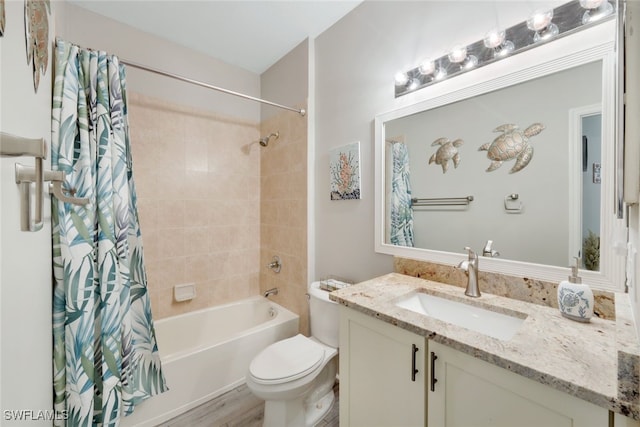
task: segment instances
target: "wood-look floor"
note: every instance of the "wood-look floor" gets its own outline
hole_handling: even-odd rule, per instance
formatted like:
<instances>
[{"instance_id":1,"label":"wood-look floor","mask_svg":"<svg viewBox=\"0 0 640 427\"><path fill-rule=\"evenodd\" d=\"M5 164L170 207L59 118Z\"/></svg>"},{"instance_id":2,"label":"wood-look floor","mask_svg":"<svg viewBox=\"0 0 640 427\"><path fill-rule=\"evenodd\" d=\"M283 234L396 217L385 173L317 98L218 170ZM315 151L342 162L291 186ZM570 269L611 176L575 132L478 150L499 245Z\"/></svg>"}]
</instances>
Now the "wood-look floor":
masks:
<instances>
[{"instance_id":1,"label":"wood-look floor","mask_svg":"<svg viewBox=\"0 0 640 427\"><path fill-rule=\"evenodd\" d=\"M161 427L261 427L264 413L264 401L254 396L246 386L242 385L173 419L159 425ZM339 410L338 399L339 395L338 384L333 388L336 396L334 405L328 414L318 423L316 427L339 427Z\"/></svg>"}]
</instances>

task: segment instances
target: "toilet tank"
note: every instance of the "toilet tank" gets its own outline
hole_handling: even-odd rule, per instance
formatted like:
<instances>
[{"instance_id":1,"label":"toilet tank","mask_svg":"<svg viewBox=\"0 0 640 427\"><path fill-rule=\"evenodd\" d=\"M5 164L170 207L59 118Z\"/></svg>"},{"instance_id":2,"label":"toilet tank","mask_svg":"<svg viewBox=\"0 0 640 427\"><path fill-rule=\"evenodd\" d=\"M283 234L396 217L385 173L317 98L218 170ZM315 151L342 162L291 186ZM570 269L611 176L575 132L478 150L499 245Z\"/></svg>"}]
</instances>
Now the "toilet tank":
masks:
<instances>
[{"instance_id":1,"label":"toilet tank","mask_svg":"<svg viewBox=\"0 0 640 427\"><path fill-rule=\"evenodd\" d=\"M338 338L339 324L339 304L329 299L329 292L320 289L320 282L313 282L308 286L309 296L310 330L312 336L324 344L334 348L338 348L339 336Z\"/></svg>"}]
</instances>

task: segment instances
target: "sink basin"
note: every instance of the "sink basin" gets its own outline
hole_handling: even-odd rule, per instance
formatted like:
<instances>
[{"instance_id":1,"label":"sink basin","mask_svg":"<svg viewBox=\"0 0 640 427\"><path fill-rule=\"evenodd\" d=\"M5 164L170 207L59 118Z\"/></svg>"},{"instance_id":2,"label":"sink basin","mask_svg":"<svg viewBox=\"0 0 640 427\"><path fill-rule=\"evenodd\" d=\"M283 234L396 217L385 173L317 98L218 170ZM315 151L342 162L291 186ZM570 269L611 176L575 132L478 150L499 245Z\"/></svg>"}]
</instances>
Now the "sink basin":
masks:
<instances>
[{"instance_id":1,"label":"sink basin","mask_svg":"<svg viewBox=\"0 0 640 427\"><path fill-rule=\"evenodd\" d=\"M397 302L396 306L430 317L468 329L505 341L512 338L524 322L523 318L496 312L471 305L423 293L416 293Z\"/></svg>"}]
</instances>

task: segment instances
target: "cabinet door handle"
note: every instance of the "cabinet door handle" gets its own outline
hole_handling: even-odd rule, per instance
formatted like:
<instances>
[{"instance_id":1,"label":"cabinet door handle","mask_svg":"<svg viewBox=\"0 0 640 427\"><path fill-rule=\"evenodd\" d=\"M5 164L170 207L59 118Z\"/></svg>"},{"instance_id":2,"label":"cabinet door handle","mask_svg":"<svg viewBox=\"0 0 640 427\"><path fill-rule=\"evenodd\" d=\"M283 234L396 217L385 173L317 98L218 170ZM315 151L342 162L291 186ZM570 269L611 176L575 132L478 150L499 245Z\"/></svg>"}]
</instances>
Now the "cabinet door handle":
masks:
<instances>
[{"instance_id":1,"label":"cabinet door handle","mask_svg":"<svg viewBox=\"0 0 640 427\"><path fill-rule=\"evenodd\" d=\"M431 375L430 385L430 389L433 393L435 390L435 385L437 381L436 377L435 376L435 362L438 358L433 351L430 354Z\"/></svg>"},{"instance_id":2,"label":"cabinet door handle","mask_svg":"<svg viewBox=\"0 0 640 427\"><path fill-rule=\"evenodd\" d=\"M416 375L419 371L416 367L416 354L419 350L419 348L414 344L412 344L412 366L411 379L414 383L416 380Z\"/></svg>"}]
</instances>

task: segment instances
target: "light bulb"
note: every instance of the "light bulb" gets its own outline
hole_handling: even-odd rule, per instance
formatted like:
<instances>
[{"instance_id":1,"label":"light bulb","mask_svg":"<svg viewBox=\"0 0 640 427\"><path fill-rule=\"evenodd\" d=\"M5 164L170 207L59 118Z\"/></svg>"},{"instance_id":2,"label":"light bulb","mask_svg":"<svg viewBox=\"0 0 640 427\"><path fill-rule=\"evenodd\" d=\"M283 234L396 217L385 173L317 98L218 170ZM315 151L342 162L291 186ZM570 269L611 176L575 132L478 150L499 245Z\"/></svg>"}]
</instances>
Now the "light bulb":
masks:
<instances>
[{"instance_id":1,"label":"light bulb","mask_svg":"<svg viewBox=\"0 0 640 427\"><path fill-rule=\"evenodd\" d=\"M595 9L601 6L602 4L605 0L580 0L579 2L581 7L585 8L586 9Z\"/></svg>"},{"instance_id":2,"label":"light bulb","mask_svg":"<svg viewBox=\"0 0 640 427\"><path fill-rule=\"evenodd\" d=\"M397 72L394 77L396 85L401 86L405 85L408 81L408 77L406 73L404 72Z\"/></svg>"},{"instance_id":3,"label":"light bulb","mask_svg":"<svg viewBox=\"0 0 640 427\"><path fill-rule=\"evenodd\" d=\"M464 61L467 56L467 51L466 47L462 46L455 46L449 54L448 57L451 63L459 63L463 61Z\"/></svg>"},{"instance_id":4,"label":"light bulb","mask_svg":"<svg viewBox=\"0 0 640 427\"><path fill-rule=\"evenodd\" d=\"M433 61L429 60L425 60L420 64L419 68L419 72L423 75L428 75L433 73L435 69L435 65Z\"/></svg>"},{"instance_id":5,"label":"light bulb","mask_svg":"<svg viewBox=\"0 0 640 427\"><path fill-rule=\"evenodd\" d=\"M553 17L553 10L550 10L542 12L539 11L534 13L527 21L527 27L531 30L538 32L548 27Z\"/></svg>"},{"instance_id":6,"label":"light bulb","mask_svg":"<svg viewBox=\"0 0 640 427\"><path fill-rule=\"evenodd\" d=\"M613 12L613 6L606 0L580 0L580 5L587 10L583 13L582 23L585 24L597 21L609 15Z\"/></svg>"},{"instance_id":7,"label":"light bulb","mask_svg":"<svg viewBox=\"0 0 640 427\"><path fill-rule=\"evenodd\" d=\"M503 29L502 31L496 30L492 30L486 34L484 40L483 40L485 47L490 48L496 48L503 44L505 40L505 32Z\"/></svg>"},{"instance_id":8,"label":"light bulb","mask_svg":"<svg viewBox=\"0 0 640 427\"><path fill-rule=\"evenodd\" d=\"M506 34L505 30L500 30L494 29L487 33L483 41L486 48L493 49L493 53L494 57L503 57L511 53L515 48L514 43L506 39Z\"/></svg>"},{"instance_id":9,"label":"light bulb","mask_svg":"<svg viewBox=\"0 0 640 427\"><path fill-rule=\"evenodd\" d=\"M549 10L545 12L537 12L527 20L527 27L535 32L533 39L535 43L548 40L558 35L559 31L558 27L552 22L553 14L553 10Z\"/></svg>"}]
</instances>

